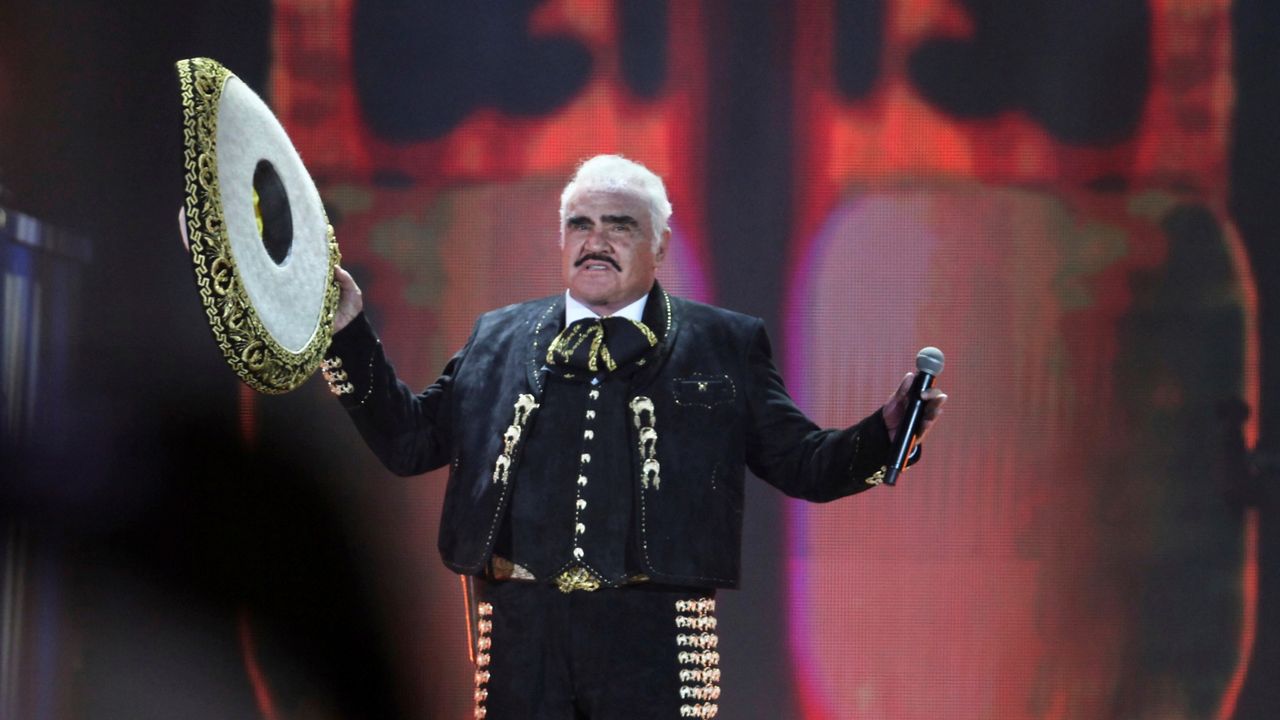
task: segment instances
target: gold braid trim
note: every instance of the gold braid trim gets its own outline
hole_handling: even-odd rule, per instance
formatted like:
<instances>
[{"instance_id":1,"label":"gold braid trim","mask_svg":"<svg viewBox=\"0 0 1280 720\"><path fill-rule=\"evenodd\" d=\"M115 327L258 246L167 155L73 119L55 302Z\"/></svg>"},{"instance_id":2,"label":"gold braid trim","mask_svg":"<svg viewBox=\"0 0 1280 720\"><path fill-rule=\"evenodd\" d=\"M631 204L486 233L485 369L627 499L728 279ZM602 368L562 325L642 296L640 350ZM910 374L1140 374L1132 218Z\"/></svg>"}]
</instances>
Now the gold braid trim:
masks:
<instances>
[{"instance_id":1,"label":"gold braid trim","mask_svg":"<svg viewBox=\"0 0 1280 720\"><path fill-rule=\"evenodd\" d=\"M631 320L632 324L644 334L650 345L650 347L654 347L658 345L658 338L651 328L650 328L644 323Z\"/></svg>"},{"instance_id":2,"label":"gold braid trim","mask_svg":"<svg viewBox=\"0 0 1280 720\"><path fill-rule=\"evenodd\" d=\"M588 369L592 372L598 371L598 360L603 357L607 367L611 371L617 368L608 353L607 349L604 345L604 335L603 326L597 322L590 330L592 340L589 355Z\"/></svg>"},{"instance_id":3,"label":"gold braid trim","mask_svg":"<svg viewBox=\"0 0 1280 720\"><path fill-rule=\"evenodd\" d=\"M557 364L557 356L567 362L584 342L590 341L587 360L588 370L592 372L598 372L601 361L609 372L616 371L618 366L604 341L604 328L598 321L593 323L572 324L560 332L549 345L546 355L546 363ZM651 347L656 346L659 341L653 330L643 323L628 319L645 337Z\"/></svg>"}]
</instances>

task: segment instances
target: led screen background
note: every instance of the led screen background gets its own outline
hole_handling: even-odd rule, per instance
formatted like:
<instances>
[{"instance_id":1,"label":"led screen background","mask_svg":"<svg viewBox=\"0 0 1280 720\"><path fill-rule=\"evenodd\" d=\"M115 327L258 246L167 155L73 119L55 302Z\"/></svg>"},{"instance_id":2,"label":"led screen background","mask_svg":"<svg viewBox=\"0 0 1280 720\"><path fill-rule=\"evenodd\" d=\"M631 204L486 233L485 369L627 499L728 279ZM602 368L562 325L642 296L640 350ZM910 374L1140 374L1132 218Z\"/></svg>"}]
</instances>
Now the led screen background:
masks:
<instances>
[{"instance_id":1,"label":"led screen background","mask_svg":"<svg viewBox=\"0 0 1280 720\"><path fill-rule=\"evenodd\" d=\"M1224 426L1218 407L1233 398L1257 406L1255 279L1226 207L1224 187L1232 94L1227 4L1133 3L1013 8L971 3L965 13L951 3L886 4L880 14L878 73L865 85L847 54L850 35L830 36L825 20L850 6L807 7L799 13L796 71L800 107L799 213L785 322L790 378L803 404L828 425L848 416L847 399L871 394L894 378L901 362L883 349L941 345L951 360L943 378L957 399L924 467L901 490L827 508L789 507L790 637L802 703L811 717L989 717L1230 716L1252 648L1249 545L1255 516L1230 502L1217 452L1206 452L1205 441L1254 428ZM851 680L840 668L850 662L876 670ZM850 563L848 548L883 547ZM858 314L853 334L839 308ZM821 570L845 566L835 582Z\"/></svg>"},{"instance_id":2,"label":"led screen background","mask_svg":"<svg viewBox=\"0 0 1280 720\"><path fill-rule=\"evenodd\" d=\"M282 120L315 178L389 356L410 385L426 386L466 338L479 312L561 290L556 242L558 194L578 161L597 152L623 152L663 175L675 208L673 249L659 279L673 293L765 317L790 392L820 424L850 424L878 407L926 344L945 350L946 419L899 486L820 506L791 501L749 479L742 590L721 593L722 718L1250 718L1274 713L1277 615L1267 560L1277 537L1265 497L1276 373L1268 371L1273 240L1280 223L1271 195L1280 149L1273 127L1280 20L1258 1L988 2L981 0L819 0L791 3L564 0L454 3L262 0L194 10L147 2L132 10L78 2L10 6L0 18L21 31L0 52L0 203L75 229L95 242L71 349L75 390L13 497L29 536L28 618L1 699L28 717L470 717L473 691L459 581L441 565L434 547L444 476L396 479L380 468L318 380L283 398L243 390L216 356L171 227L180 192L173 60L201 54L222 60L263 95Z\"/></svg>"}]
</instances>

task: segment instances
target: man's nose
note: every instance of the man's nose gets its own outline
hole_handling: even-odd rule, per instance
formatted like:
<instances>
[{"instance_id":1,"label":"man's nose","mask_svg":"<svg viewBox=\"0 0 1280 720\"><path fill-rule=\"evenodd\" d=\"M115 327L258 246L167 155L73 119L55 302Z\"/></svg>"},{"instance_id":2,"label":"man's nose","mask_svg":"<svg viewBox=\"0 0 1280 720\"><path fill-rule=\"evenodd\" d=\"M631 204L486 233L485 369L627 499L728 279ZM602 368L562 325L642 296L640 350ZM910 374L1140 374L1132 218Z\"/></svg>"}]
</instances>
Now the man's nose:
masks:
<instances>
[{"instance_id":1,"label":"man's nose","mask_svg":"<svg viewBox=\"0 0 1280 720\"><path fill-rule=\"evenodd\" d=\"M594 228L588 234L584 244L585 248L592 250L609 250L611 247L602 228Z\"/></svg>"}]
</instances>

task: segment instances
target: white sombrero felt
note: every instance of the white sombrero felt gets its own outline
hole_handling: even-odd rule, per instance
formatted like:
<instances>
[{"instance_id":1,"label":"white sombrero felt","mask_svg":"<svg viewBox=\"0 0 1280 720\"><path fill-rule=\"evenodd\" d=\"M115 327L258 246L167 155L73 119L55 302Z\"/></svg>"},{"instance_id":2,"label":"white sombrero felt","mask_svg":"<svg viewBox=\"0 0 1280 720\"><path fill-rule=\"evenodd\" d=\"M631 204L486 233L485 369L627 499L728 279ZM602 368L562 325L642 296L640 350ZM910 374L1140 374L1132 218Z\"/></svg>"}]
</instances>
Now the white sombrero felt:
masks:
<instances>
[{"instance_id":1,"label":"white sombrero felt","mask_svg":"<svg viewBox=\"0 0 1280 720\"><path fill-rule=\"evenodd\" d=\"M231 368L249 385L264 393L284 393L297 387L316 370L330 341L339 290L332 273L339 260L338 247L315 186L291 141L266 104L243 82L215 60L196 58L177 62L184 113L185 212L196 281L213 335Z\"/></svg>"}]
</instances>

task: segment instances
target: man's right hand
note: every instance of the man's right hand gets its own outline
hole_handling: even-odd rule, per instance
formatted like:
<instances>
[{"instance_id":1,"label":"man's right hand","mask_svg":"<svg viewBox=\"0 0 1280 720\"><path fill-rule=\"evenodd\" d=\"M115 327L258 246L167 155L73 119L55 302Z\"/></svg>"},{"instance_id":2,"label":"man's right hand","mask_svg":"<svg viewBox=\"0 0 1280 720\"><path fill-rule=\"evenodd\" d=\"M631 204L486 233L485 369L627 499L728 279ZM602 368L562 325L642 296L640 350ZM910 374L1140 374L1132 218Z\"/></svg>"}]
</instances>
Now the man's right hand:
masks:
<instances>
[{"instance_id":1,"label":"man's right hand","mask_svg":"<svg viewBox=\"0 0 1280 720\"><path fill-rule=\"evenodd\" d=\"M339 283L340 295L334 317L333 334L337 333L347 326L352 320L362 312L363 306L362 291L352 276L340 266L335 266L334 279Z\"/></svg>"}]
</instances>

